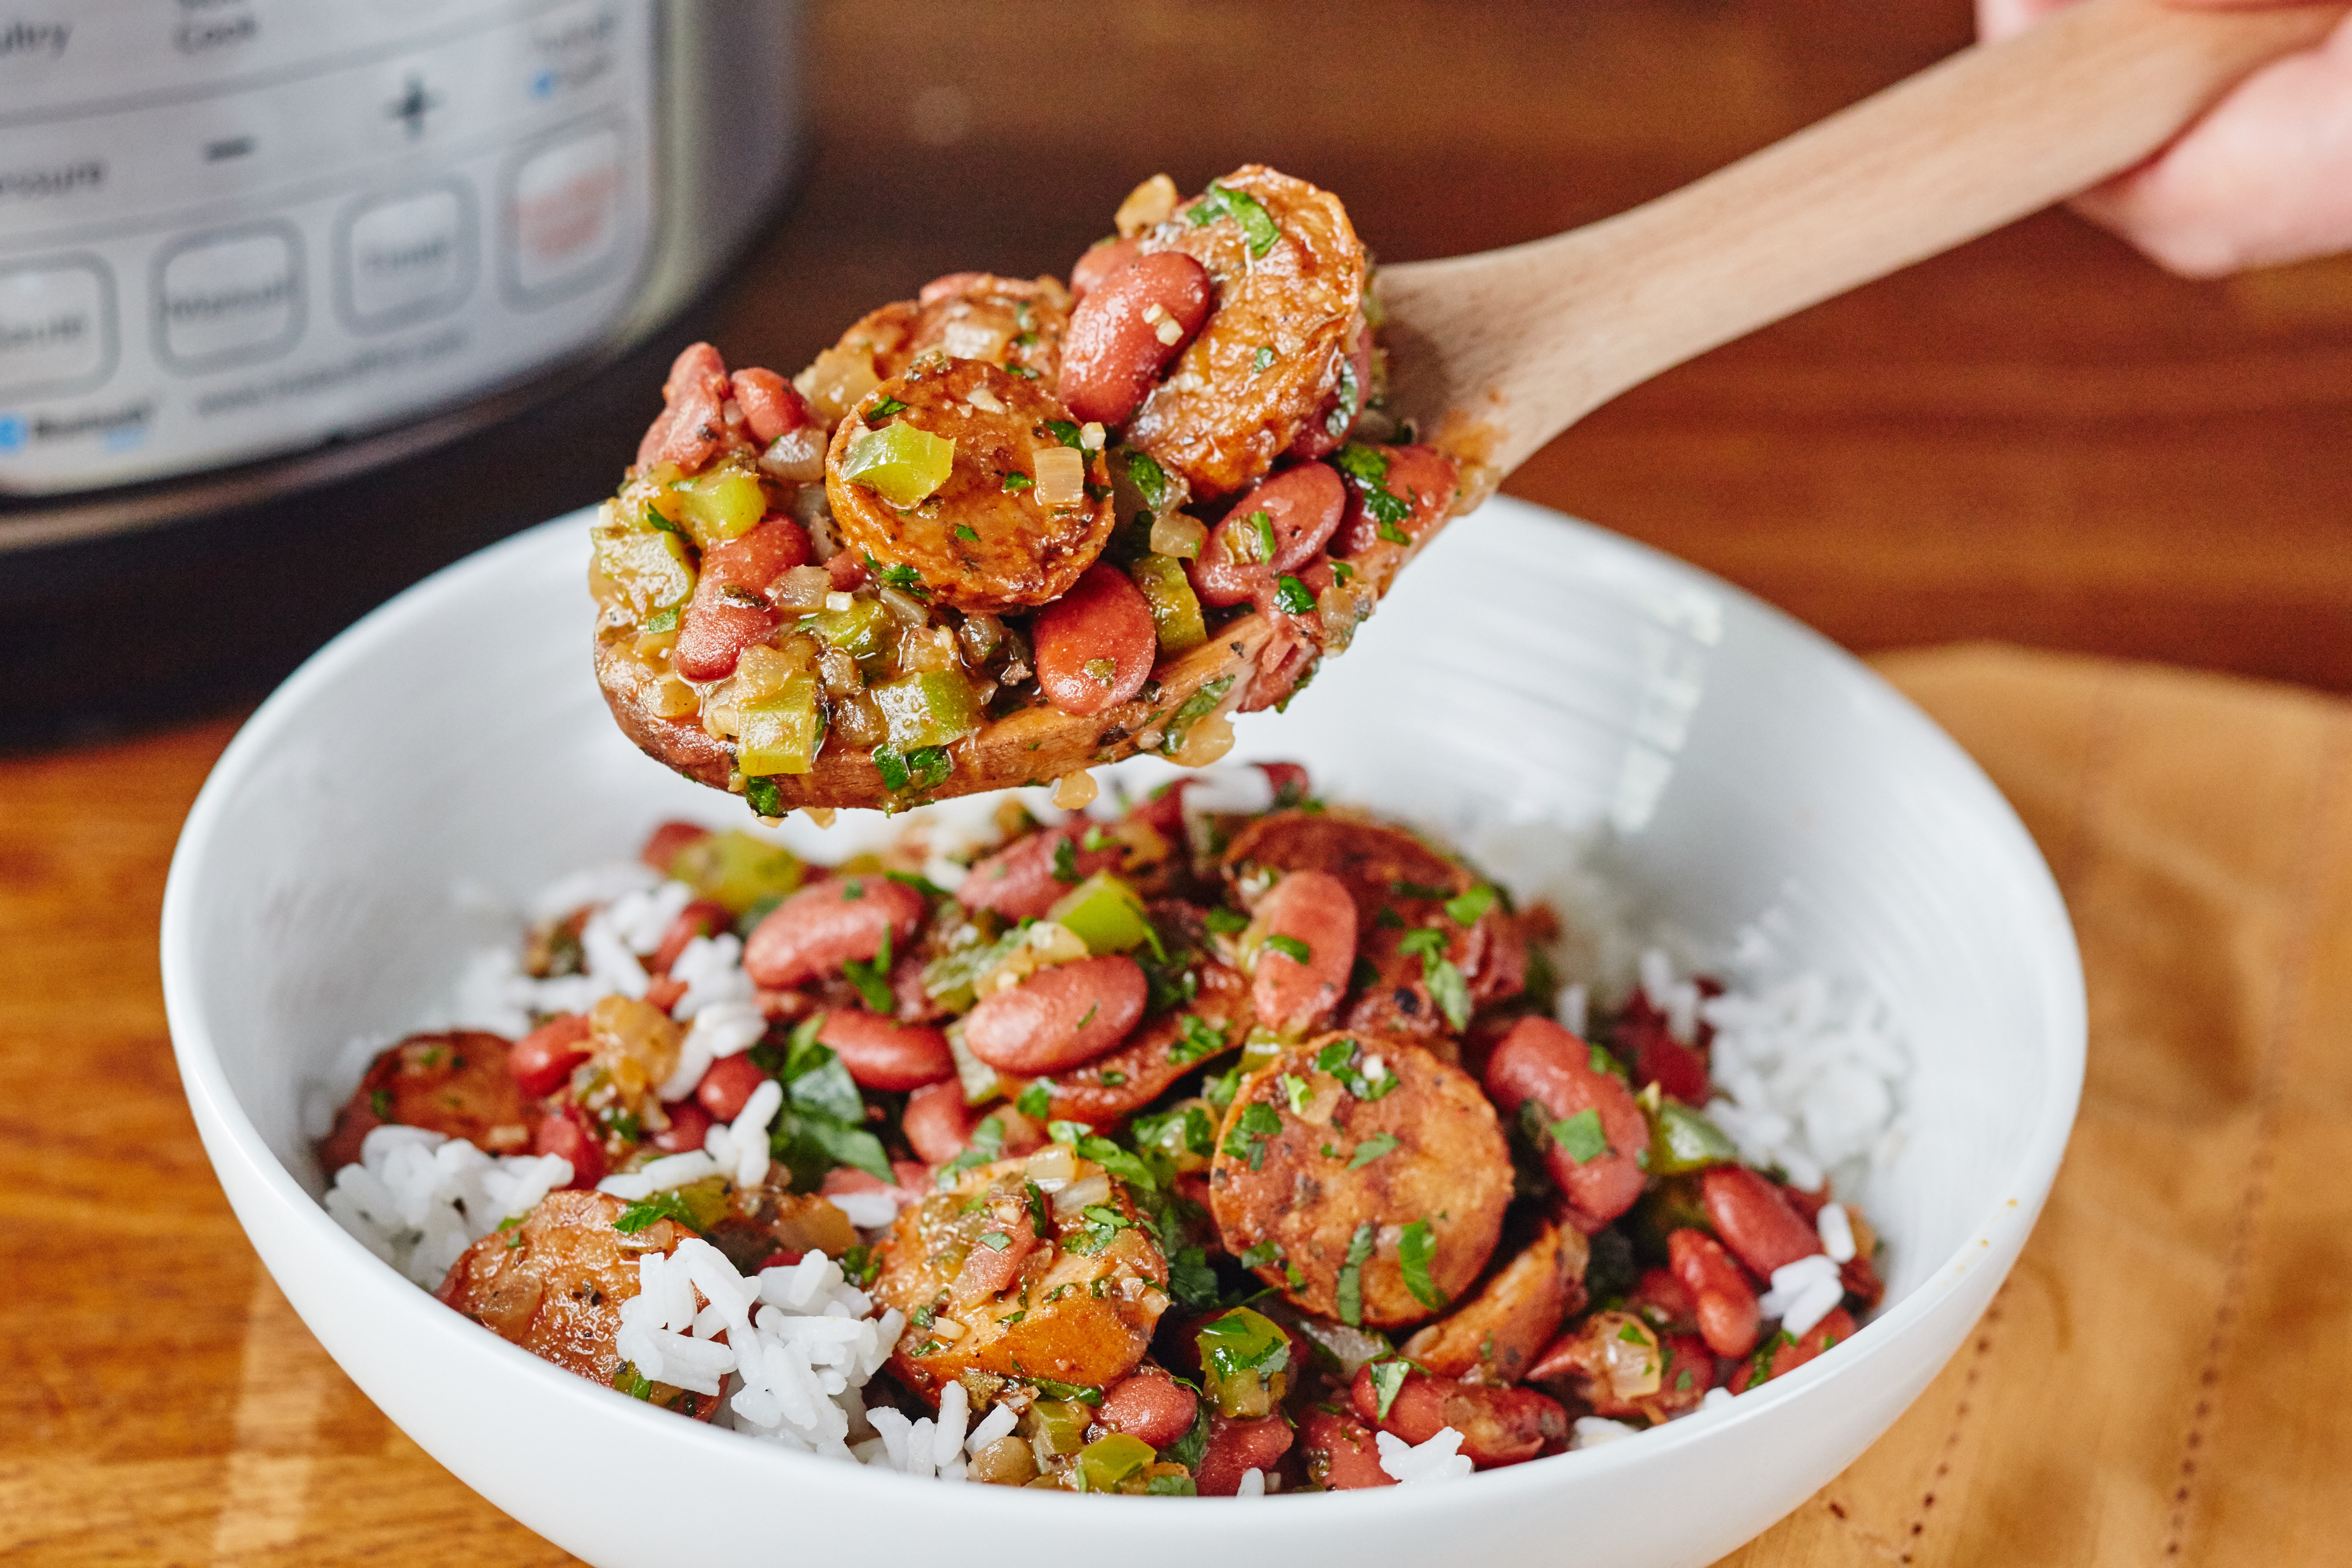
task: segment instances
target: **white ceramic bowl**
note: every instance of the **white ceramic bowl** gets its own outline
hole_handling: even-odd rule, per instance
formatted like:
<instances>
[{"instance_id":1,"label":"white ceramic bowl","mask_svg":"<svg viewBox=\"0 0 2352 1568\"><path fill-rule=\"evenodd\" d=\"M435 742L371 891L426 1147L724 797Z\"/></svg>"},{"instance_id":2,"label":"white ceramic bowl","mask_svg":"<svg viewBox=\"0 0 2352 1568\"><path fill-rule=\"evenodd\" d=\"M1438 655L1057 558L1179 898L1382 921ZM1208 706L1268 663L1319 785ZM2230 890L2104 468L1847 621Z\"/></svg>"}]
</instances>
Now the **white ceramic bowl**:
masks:
<instances>
[{"instance_id":1,"label":"white ceramic bowl","mask_svg":"<svg viewBox=\"0 0 2352 1568\"><path fill-rule=\"evenodd\" d=\"M1612 861L1645 911L1718 942L1766 911L1803 961L1868 982L1891 1001L1916 1063L1907 1089L1912 1137L1869 1201L1894 1249L1888 1305L1847 1344L1730 1404L1624 1441L1448 1484L1243 1503L1100 1499L926 1482L802 1457L683 1421L556 1370L441 1307L367 1254L326 1215L299 1123L301 1086L326 1079L353 1036L398 1034L446 991L459 957L484 935L452 910L452 888L467 879L520 897L568 868L625 855L654 820L681 812L724 823L738 808L640 758L606 719L588 667L584 517L562 519L456 565L373 614L303 667L235 739L185 824L162 922L163 981L181 1072L210 1158L255 1247L303 1320L368 1395L440 1462L527 1526L597 1564L902 1562L933 1551L967 1564L1034 1562L1066 1530L1129 1567L1326 1561L1643 1565L1704 1563L1761 1531L1835 1474L1893 1421L1956 1350L2018 1254L2052 1183L2075 1109L2085 1047L2083 983L2065 911L2031 841L1995 789L1947 737L1866 669L1785 617L1698 572L1588 526L1500 500L1445 537L1287 715L1243 721L1241 753L1305 761L1323 791L1444 827L1498 812L1573 826L1612 824Z\"/></svg>"}]
</instances>

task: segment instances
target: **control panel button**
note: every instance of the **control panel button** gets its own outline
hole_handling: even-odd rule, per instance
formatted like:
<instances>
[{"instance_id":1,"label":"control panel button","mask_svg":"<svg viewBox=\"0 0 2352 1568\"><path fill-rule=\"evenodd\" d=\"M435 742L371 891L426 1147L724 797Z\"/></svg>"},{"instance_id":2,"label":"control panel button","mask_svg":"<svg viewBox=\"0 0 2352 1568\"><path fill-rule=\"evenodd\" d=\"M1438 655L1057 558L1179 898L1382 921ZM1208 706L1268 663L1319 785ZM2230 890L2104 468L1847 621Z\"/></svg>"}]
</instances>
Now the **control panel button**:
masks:
<instances>
[{"instance_id":1,"label":"control panel button","mask_svg":"<svg viewBox=\"0 0 2352 1568\"><path fill-rule=\"evenodd\" d=\"M156 277L157 349L163 363L179 371L198 371L274 357L290 349L300 336L305 316L299 236L290 226L275 222L186 237L167 247L158 263Z\"/></svg>"},{"instance_id":2,"label":"control panel button","mask_svg":"<svg viewBox=\"0 0 2352 1568\"><path fill-rule=\"evenodd\" d=\"M471 196L453 181L424 189L370 198L354 207L343 225L341 238L341 298L348 324L357 331L378 331L438 317L456 310L468 295L475 277L477 243Z\"/></svg>"},{"instance_id":3,"label":"control panel button","mask_svg":"<svg viewBox=\"0 0 2352 1568\"><path fill-rule=\"evenodd\" d=\"M519 303L532 304L558 298L594 282L620 249L625 178L623 142L615 128L602 126L565 133L530 151L513 165L507 199L508 275Z\"/></svg>"},{"instance_id":4,"label":"control panel button","mask_svg":"<svg viewBox=\"0 0 2352 1568\"><path fill-rule=\"evenodd\" d=\"M72 393L100 384L110 372L115 355L112 278L96 258L73 258L0 267L0 395Z\"/></svg>"}]
</instances>

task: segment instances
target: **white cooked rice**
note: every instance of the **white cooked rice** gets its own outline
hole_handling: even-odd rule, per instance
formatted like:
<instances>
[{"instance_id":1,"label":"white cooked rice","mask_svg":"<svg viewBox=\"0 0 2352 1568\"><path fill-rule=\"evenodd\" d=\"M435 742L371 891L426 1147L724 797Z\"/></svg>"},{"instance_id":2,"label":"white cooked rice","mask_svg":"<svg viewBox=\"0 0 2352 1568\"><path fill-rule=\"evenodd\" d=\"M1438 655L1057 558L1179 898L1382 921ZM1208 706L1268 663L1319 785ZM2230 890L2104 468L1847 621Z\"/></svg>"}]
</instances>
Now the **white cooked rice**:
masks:
<instances>
[{"instance_id":1,"label":"white cooked rice","mask_svg":"<svg viewBox=\"0 0 2352 1568\"><path fill-rule=\"evenodd\" d=\"M1900 1086L1909 1064L1876 997L1788 963L1761 931L1745 930L1729 955L1711 955L1661 933L1640 941L1615 889L1558 833L1533 848L1517 827L1465 836L1475 861L1519 872L1507 879L1519 898L1548 897L1569 921L1554 1016L1581 1035L1602 999L1623 1000L1637 984L1685 1044L1711 1026L1716 1096L1706 1110L1752 1163L1777 1168L1808 1191L1832 1176L1850 1198L1902 1144ZM867 1411L861 1394L905 1325L896 1310L883 1313L821 1252L746 1280L709 1243L690 1237L673 1254L640 1258L640 1293L622 1305L621 1352L649 1378L726 1397L717 1425L793 1448L941 1479L964 1480L968 1458L1014 1430L1014 1413L1000 1405L974 1426L961 1386L950 1384L938 1416L911 1419L886 1405ZM557 1157L492 1159L469 1144L409 1127L381 1127L368 1135L361 1163L336 1173L325 1206L372 1251L426 1289L436 1287L463 1249L570 1181L570 1164ZM585 868L555 881L525 906L537 921L592 909L580 937L585 973L538 981L523 973L515 941L480 948L461 972L449 1007L427 1026L475 1027L520 1037L537 1015L585 1012L605 994L643 995L650 984L644 963L694 891L633 861ZM765 1031L736 935L692 939L669 970L687 988L675 1012L689 1025L685 1058L663 1095L679 1099L714 1061L750 1047ZM770 1083L733 1124L711 1127L704 1149L659 1160L600 1187L631 1201L715 1173L741 1184L760 1180L781 1089ZM1818 1221L1827 1256L1780 1270L1761 1305L1800 1335L1838 1303L1833 1265L1853 1256L1852 1224L1842 1204L1827 1205ZM1473 1469L1452 1426L1418 1446L1376 1433L1381 1468L1402 1483L1456 1479ZM1206 769L1185 795L1187 810L1265 810L1272 792L1258 768ZM886 1190L832 1198L869 1239L895 1219L901 1195ZM933 824L929 879L951 889L963 868L948 856L980 843L971 831ZM1628 1424L1588 1416L1574 1423L1571 1448L1636 1435ZM337 1076L348 1084L383 1041L356 1042ZM1704 972L1725 982L1723 995L1702 997L1694 979ZM1251 1470L1240 1495L1265 1496L1267 1478ZM1701 1403L1711 1409L1733 1397L1717 1387ZM1063 816L1041 800L1032 810L1049 823Z\"/></svg>"}]
</instances>

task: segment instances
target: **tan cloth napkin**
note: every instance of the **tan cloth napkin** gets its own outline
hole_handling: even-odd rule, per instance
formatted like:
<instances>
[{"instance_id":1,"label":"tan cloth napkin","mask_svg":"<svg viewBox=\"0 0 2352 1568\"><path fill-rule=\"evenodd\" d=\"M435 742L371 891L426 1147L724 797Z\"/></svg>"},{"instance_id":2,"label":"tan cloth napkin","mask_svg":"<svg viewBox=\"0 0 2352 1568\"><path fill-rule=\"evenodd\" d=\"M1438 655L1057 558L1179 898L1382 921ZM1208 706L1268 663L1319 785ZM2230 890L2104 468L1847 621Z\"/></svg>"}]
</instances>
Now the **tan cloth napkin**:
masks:
<instances>
[{"instance_id":1,"label":"tan cloth napkin","mask_svg":"<svg viewBox=\"0 0 2352 1568\"><path fill-rule=\"evenodd\" d=\"M1875 1447L1794 1514L1727 1561L1750 1568L1796 1564L2308 1564L2352 1562L2352 707L2318 695L2173 670L1990 647L1887 657L1879 667L1976 756L2020 812L2051 862L2075 922L2088 979L2091 1047L2080 1120L2042 1222L1992 1308L1938 1381Z\"/></svg>"}]
</instances>

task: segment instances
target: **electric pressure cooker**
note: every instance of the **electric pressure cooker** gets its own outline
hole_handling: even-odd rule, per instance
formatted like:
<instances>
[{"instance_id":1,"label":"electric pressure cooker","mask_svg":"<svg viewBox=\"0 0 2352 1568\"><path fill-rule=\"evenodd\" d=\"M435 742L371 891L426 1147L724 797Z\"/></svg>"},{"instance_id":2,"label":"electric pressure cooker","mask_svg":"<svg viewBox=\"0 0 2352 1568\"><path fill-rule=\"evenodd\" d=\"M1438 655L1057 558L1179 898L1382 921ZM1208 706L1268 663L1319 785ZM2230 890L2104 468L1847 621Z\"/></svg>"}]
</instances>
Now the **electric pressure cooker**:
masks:
<instances>
[{"instance_id":1,"label":"electric pressure cooker","mask_svg":"<svg viewBox=\"0 0 2352 1568\"><path fill-rule=\"evenodd\" d=\"M391 591L480 543L608 491L654 411L667 360L692 335L691 310L771 212L792 170L798 121L799 7L766 0L54 0L0 12L0 742L19 743L163 715L251 692Z\"/></svg>"}]
</instances>

